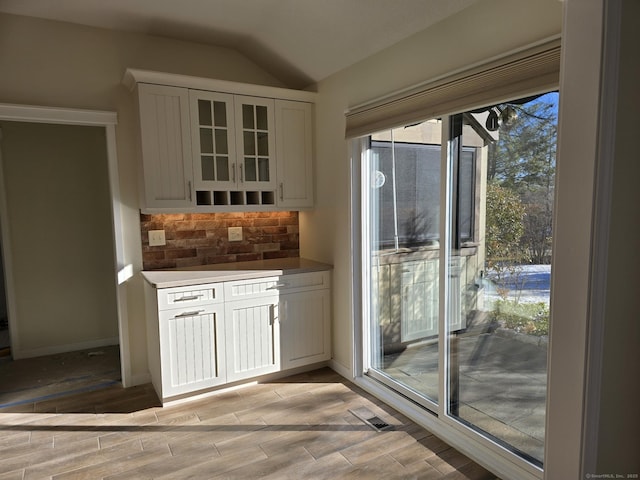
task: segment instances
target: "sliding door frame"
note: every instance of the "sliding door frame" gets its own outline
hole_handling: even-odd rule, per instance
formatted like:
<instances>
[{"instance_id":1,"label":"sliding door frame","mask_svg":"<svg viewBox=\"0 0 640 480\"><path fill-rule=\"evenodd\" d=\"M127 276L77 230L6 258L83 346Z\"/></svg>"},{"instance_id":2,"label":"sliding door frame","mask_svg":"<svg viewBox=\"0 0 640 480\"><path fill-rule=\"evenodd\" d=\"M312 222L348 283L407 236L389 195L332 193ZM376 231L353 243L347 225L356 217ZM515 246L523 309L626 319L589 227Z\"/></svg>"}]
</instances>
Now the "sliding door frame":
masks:
<instances>
[{"instance_id":1,"label":"sliding door frame","mask_svg":"<svg viewBox=\"0 0 640 480\"><path fill-rule=\"evenodd\" d=\"M411 419L432 432L481 465L503 477L530 480L543 478L543 470L521 458L508 449L459 421L448 414L449 396L449 348L447 320L449 260L452 235L449 218L452 212L451 198L452 156L449 116L442 116L442 127L440 210L441 253L439 257L439 287L438 376L438 403L433 402L423 397L417 397L405 389L392 386L393 382L370 366L372 361L370 341L372 333L370 301L371 297L370 250L369 195L364 186L369 184L366 170L369 160L369 137L362 137L352 140L352 224L354 286L354 381L361 387L392 406Z\"/></svg>"}]
</instances>

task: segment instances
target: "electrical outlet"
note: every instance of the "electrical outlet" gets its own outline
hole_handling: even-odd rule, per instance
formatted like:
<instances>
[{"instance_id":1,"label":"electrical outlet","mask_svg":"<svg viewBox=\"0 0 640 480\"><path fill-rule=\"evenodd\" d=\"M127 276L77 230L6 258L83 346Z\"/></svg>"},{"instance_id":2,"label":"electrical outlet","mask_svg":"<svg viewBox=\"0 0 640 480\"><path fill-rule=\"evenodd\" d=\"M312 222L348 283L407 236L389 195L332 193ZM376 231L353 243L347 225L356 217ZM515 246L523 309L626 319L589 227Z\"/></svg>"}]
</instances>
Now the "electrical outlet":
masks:
<instances>
[{"instance_id":1,"label":"electrical outlet","mask_svg":"<svg viewBox=\"0 0 640 480\"><path fill-rule=\"evenodd\" d=\"M230 242L237 241L242 241L243 238L242 227L229 227L228 230L228 239Z\"/></svg>"},{"instance_id":2,"label":"electrical outlet","mask_svg":"<svg viewBox=\"0 0 640 480\"><path fill-rule=\"evenodd\" d=\"M165 232L164 230L151 230L148 232L149 240L149 246L161 246L166 245Z\"/></svg>"}]
</instances>

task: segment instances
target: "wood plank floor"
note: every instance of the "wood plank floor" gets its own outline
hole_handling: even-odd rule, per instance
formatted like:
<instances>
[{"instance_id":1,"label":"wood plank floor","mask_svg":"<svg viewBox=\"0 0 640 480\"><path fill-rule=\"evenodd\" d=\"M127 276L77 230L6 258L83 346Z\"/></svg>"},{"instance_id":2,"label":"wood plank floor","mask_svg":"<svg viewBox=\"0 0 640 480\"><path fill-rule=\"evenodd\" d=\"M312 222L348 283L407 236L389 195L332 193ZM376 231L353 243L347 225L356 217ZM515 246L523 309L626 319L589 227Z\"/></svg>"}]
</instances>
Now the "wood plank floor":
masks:
<instances>
[{"instance_id":1,"label":"wood plank floor","mask_svg":"<svg viewBox=\"0 0 640 480\"><path fill-rule=\"evenodd\" d=\"M496 479L492 474L392 409L373 398L329 369L315 371L246 387L207 398L161 408L150 384L126 389L116 386L36 403L24 404L0 409L0 480L63 479L308 479ZM390 430L376 431L360 419L371 414L392 426Z\"/></svg>"}]
</instances>

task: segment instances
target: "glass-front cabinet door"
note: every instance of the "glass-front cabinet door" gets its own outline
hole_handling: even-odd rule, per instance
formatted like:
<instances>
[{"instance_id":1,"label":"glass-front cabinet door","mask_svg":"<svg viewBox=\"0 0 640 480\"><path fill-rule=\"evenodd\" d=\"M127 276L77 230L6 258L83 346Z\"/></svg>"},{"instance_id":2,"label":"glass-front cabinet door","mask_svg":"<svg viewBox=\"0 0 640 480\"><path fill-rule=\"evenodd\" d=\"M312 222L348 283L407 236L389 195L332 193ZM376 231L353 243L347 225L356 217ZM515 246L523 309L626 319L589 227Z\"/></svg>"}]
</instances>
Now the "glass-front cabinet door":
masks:
<instances>
[{"instance_id":1,"label":"glass-front cabinet door","mask_svg":"<svg viewBox=\"0 0 640 480\"><path fill-rule=\"evenodd\" d=\"M243 190L253 190L260 191L276 189L275 165L274 110L274 99L244 96L235 96L236 136L238 159L238 187Z\"/></svg>"},{"instance_id":2,"label":"glass-front cabinet door","mask_svg":"<svg viewBox=\"0 0 640 480\"><path fill-rule=\"evenodd\" d=\"M235 163L236 155L235 151L233 95L214 92L196 91L189 91L192 132L192 141L194 156L194 181L196 190L225 189L232 189L236 187L238 176L237 167Z\"/></svg>"}]
</instances>

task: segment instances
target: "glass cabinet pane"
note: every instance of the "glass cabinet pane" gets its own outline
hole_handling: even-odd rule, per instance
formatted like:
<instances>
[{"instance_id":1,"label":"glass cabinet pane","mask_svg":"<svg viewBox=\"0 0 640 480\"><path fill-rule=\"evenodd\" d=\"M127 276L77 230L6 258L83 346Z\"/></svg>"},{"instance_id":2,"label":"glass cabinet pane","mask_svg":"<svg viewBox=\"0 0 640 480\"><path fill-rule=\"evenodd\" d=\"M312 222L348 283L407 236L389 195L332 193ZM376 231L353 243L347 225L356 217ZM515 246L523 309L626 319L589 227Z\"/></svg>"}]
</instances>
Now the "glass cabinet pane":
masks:
<instances>
[{"instance_id":1,"label":"glass cabinet pane","mask_svg":"<svg viewBox=\"0 0 640 480\"><path fill-rule=\"evenodd\" d=\"M257 135L257 148L258 146L257 154L263 156L268 156L269 154L268 133L264 132L258 132Z\"/></svg>"},{"instance_id":2,"label":"glass cabinet pane","mask_svg":"<svg viewBox=\"0 0 640 480\"><path fill-rule=\"evenodd\" d=\"M270 180L269 169L269 158L258 158L258 180L261 181L267 182Z\"/></svg>"},{"instance_id":3,"label":"glass cabinet pane","mask_svg":"<svg viewBox=\"0 0 640 480\"><path fill-rule=\"evenodd\" d=\"M227 122L226 105L224 102L220 102L216 101L214 104L214 114L215 126L222 127L227 127Z\"/></svg>"},{"instance_id":4,"label":"glass cabinet pane","mask_svg":"<svg viewBox=\"0 0 640 480\"><path fill-rule=\"evenodd\" d=\"M257 181L256 166L256 162L255 158L250 158L245 157L245 176L244 181Z\"/></svg>"},{"instance_id":5,"label":"glass cabinet pane","mask_svg":"<svg viewBox=\"0 0 640 480\"><path fill-rule=\"evenodd\" d=\"M201 153L214 153L213 144L213 137L212 130L208 128L200 128L200 149Z\"/></svg>"},{"instance_id":6,"label":"glass cabinet pane","mask_svg":"<svg viewBox=\"0 0 640 480\"><path fill-rule=\"evenodd\" d=\"M255 129L254 112L254 107L251 105L243 104L242 106L243 128L248 129Z\"/></svg>"},{"instance_id":7,"label":"glass cabinet pane","mask_svg":"<svg viewBox=\"0 0 640 480\"><path fill-rule=\"evenodd\" d=\"M228 154L227 130L221 129L215 129L215 145L217 154Z\"/></svg>"},{"instance_id":8,"label":"glass cabinet pane","mask_svg":"<svg viewBox=\"0 0 640 480\"><path fill-rule=\"evenodd\" d=\"M260 130L268 130L267 110L267 106L256 106L256 128Z\"/></svg>"},{"instance_id":9,"label":"glass cabinet pane","mask_svg":"<svg viewBox=\"0 0 640 480\"><path fill-rule=\"evenodd\" d=\"M208 126L212 126L211 102L204 100L200 99L198 102L199 121L200 125Z\"/></svg>"},{"instance_id":10,"label":"glass cabinet pane","mask_svg":"<svg viewBox=\"0 0 640 480\"><path fill-rule=\"evenodd\" d=\"M229 172L229 158L225 156L216 156L216 163L217 181L229 181L230 177Z\"/></svg>"},{"instance_id":11,"label":"glass cabinet pane","mask_svg":"<svg viewBox=\"0 0 640 480\"><path fill-rule=\"evenodd\" d=\"M201 164L202 180L211 181L215 180L214 164L213 157L207 156L201 156Z\"/></svg>"},{"instance_id":12,"label":"glass cabinet pane","mask_svg":"<svg viewBox=\"0 0 640 480\"><path fill-rule=\"evenodd\" d=\"M249 155L256 155L255 135L253 131L246 131L243 133L244 143L244 154Z\"/></svg>"}]
</instances>

